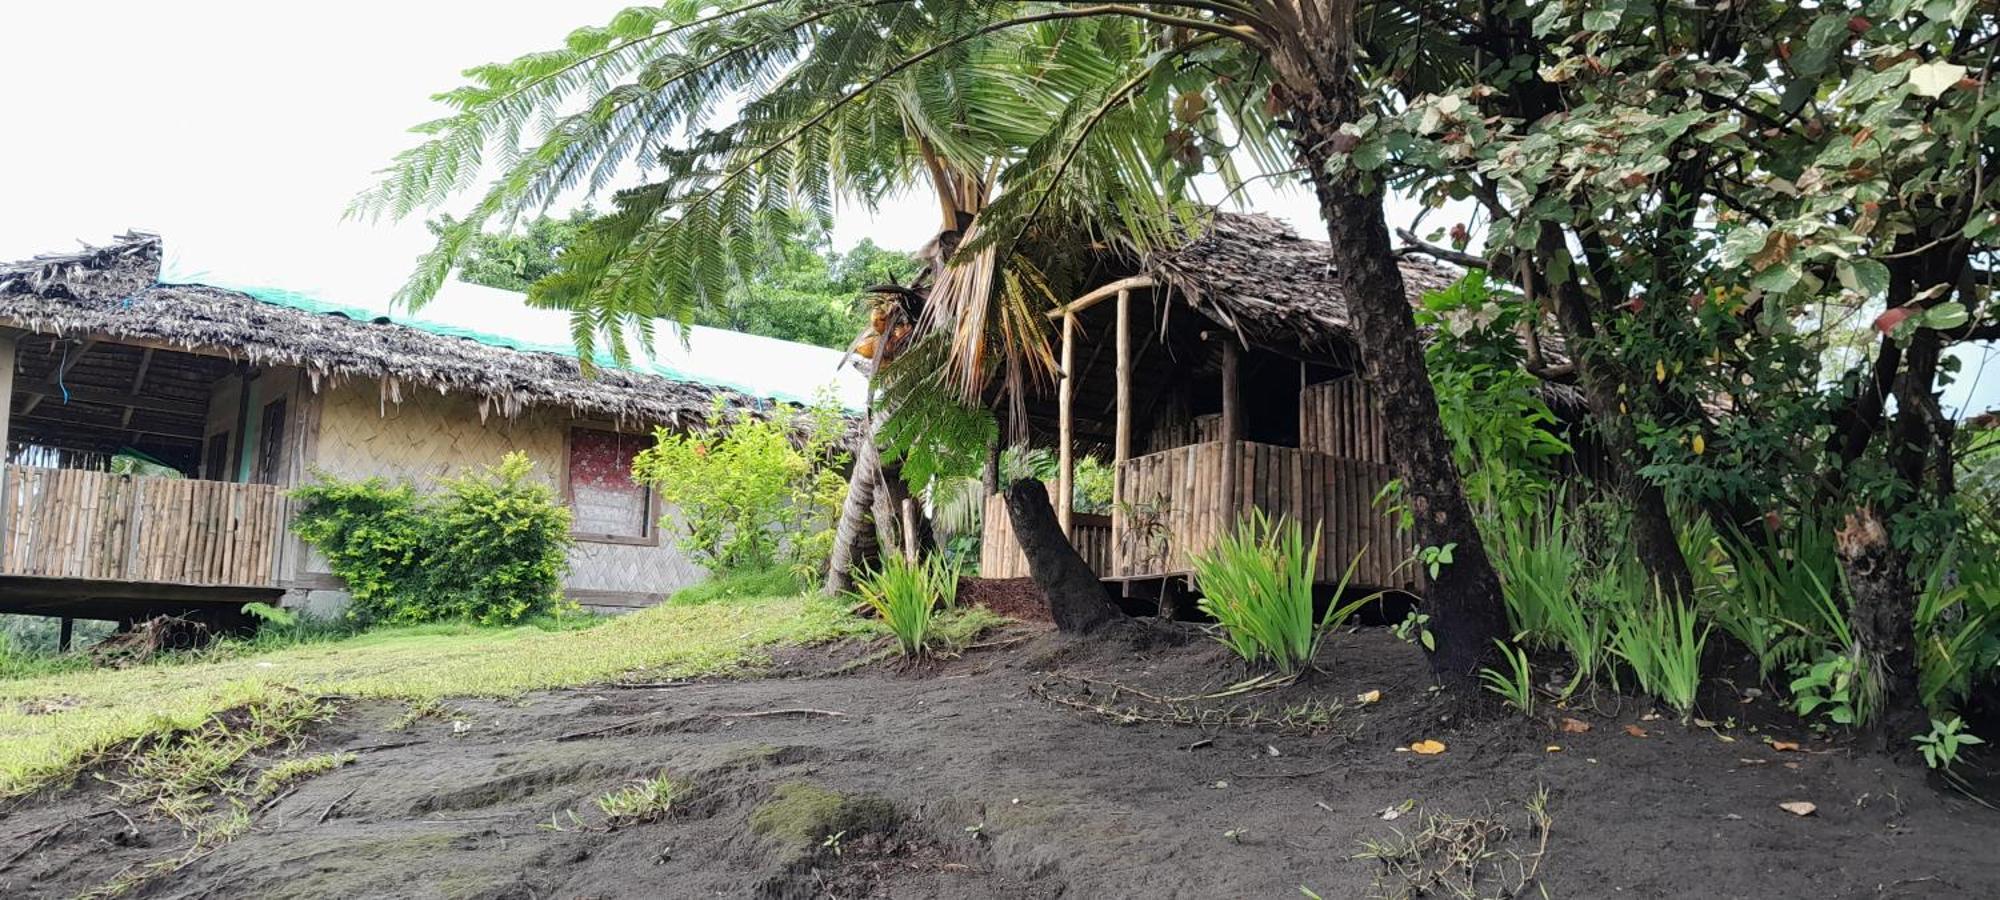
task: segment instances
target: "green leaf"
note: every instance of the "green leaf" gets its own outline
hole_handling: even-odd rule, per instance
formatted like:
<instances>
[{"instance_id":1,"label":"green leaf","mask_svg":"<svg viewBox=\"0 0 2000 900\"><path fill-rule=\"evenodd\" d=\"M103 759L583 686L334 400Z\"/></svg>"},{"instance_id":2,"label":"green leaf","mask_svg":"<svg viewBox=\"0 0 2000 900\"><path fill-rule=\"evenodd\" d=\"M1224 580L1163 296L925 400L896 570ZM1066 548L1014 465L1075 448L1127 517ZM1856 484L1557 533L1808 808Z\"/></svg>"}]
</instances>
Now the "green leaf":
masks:
<instances>
[{"instance_id":1,"label":"green leaf","mask_svg":"<svg viewBox=\"0 0 2000 900\"><path fill-rule=\"evenodd\" d=\"M1925 327L1940 330L1948 330L1964 325L1969 319L1969 313L1964 304L1954 301L1950 301L1931 308L1924 313L1921 324Z\"/></svg>"},{"instance_id":2,"label":"green leaf","mask_svg":"<svg viewBox=\"0 0 2000 900\"><path fill-rule=\"evenodd\" d=\"M1964 66L1941 60L1937 60L1917 66L1910 71L1908 80L1914 92L1922 96L1934 98L1939 97L1965 76L1967 70Z\"/></svg>"},{"instance_id":3,"label":"green leaf","mask_svg":"<svg viewBox=\"0 0 2000 900\"><path fill-rule=\"evenodd\" d=\"M1875 260L1863 258L1850 261L1843 261L1836 266L1836 272L1842 286L1867 298L1873 298L1885 294L1888 287L1890 275L1886 266Z\"/></svg>"},{"instance_id":4,"label":"green leaf","mask_svg":"<svg viewBox=\"0 0 2000 900\"><path fill-rule=\"evenodd\" d=\"M1810 27L1805 38L1804 47L1793 54L1790 61L1793 69L1802 76L1811 77L1824 73L1845 45L1849 33L1847 24L1848 16L1844 13L1826 13L1817 18Z\"/></svg>"}]
</instances>

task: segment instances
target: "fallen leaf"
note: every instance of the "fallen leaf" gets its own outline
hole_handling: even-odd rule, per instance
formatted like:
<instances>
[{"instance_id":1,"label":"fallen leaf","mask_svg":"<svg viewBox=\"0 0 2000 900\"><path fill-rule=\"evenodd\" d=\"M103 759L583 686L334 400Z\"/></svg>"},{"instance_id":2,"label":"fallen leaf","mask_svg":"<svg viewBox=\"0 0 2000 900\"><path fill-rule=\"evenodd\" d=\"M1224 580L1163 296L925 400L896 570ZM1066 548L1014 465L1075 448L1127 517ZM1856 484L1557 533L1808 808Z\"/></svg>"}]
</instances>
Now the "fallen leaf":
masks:
<instances>
[{"instance_id":1,"label":"fallen leaf","mask_svg":"<svg viewBox=\"0 0 2000 900\"><path fill-rule=\"evenodd\" d=\"M1658 714L1653 712L1650 712L1640 717L1640 721L1657 721L1662 717Z\"/></svg>"},{"instance_id":2,"label":"fallen leaf","mask_svg":"<svg viewBox=\"0 0 2000 900\"><path fill-rule=\"evenodd\" d=\"M1584 733L1590 731L1592 727L1590 723L1576 718L1566 717L1560 723L1560 730L1565 733Z\"/></svg>"},{"instance_id":3,"label":"fallen leaf","mask_svg":"<svg viewBox=\"0 0 2000 900\"><path fill-rule=\"evenodd\" d=\"M1444 753L1447 746L1442 742L1436 740L1426 739L1414 743L1408 748L1413 752L1422 755L1434 755Z\"/></svg>"},{"instance_id":4,"label":"fallen leaf","mask_svg":"<svg viewBox=\"0 0 2000 900\"><path fill-rule=\"evenodd\" d=\"M1628 735L1637 738L1644 738L1648 737L1648 733L1645 729L1633 724L1624 725L1623 731Z\"/></svg>"},{"instance_id":5,"label":"fallen leaf","mask_svg":"<svg viewBox=\"0 0 2000 900\"><path fill-rule=\"evenodd\" d=\"M1278 757L1282 756L1281 751L1273 745L1267 744L1265 749L1268 755L1272 757Z\"/></svg>"},{"instance_id":6,"label":"fallen leaf","mask_svg":"<svg viewBox=\"0 0 2000 900\"><path fill-rule=\"evenodd\" d=\"M1698 727L1705 728L1715 728L1717 723L1713 721L1697 717L1691 721Z\"/></svg>"},{"instance_id":7,"label":"fallen leaf","mask_svg":"<svg viewBox=\"0 0 2000 900\"><path fill-rule=\"evenodd\" d=\"M1382 693L1379 689L1372 690L1356 695L1355 700L1357 704L1365 705L1375 703L1381 699Z\"/></svg>"},{"instance_id":8,"label":"fallen leaf","mask_svg":"<svg viewBox=\"0 0 2000 900\"><path fill-rule=\"evenodd\" d=\"M1801 748L1798 743L1790 741L1770 740L1767 742L1773 750L1780 751L1797 751Z\"/></svg>"},{"instance_id":9,"label":"fallen leaf","mask_svg":"<svg viewBox=\"0 0 2000 900\"><path fill-rule=\"evenodd\" d=\"M1785 768L1795 770L1800 768L1799 764L1794 762L1787 762L1783 764Z\"/></svg>"},{"instance_id":10,"label":"fallen leaf","mask_svg":"<svg viewBox=\"0 0 2000 900\"><path fill-rule=\"evenodd\" d=\"M1778 807L1797 816L1803 817L1813 815L1817 810L1816 804L1806 801L1790 801L1778 803Z\"/></svg>"},{"instance_id":11,"label":"fallen leaf","mask_svg":"<svg viewBox=\"0 0 2000 900\"><path fill-rule=\"evenodd\" d=\"M1561 746L1552 744L1546 747L1546 752L1553 753L1562 752L1563 748Z\"/></svg>"}]
</instances>

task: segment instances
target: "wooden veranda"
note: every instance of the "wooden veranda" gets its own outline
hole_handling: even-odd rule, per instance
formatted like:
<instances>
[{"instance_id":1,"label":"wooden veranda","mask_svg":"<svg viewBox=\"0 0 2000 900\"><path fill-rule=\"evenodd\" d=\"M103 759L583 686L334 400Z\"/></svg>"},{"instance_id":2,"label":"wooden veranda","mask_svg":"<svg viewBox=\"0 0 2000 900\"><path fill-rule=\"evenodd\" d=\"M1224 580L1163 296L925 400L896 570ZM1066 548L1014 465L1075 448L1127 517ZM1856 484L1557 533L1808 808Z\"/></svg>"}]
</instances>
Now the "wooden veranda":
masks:
<instances>
[{"instance_id":1,"label":"wooden veranda","mask_svg":"<svg viewBox=\"0 0 2000 900\"><path fill-rule=\"evenodd\" d=\"M1380 419L1359 376L1333 356L1318 362L1273 353L1205 320L1176 336L1164 327L1175 301L1167 285L1144 275L1114 281L1059 309L1061 374L1054 388L1054 437L1059 473L1051 491L1064 532L1103 581L1120 583L1128 593L1145 594L1167 580L1192 577L1192 560L1254 511L1297 522L1321 537L1316 580L1332 585L1354 561L1356 586L1420 590L1422 577L1408 561L1416 549L1379 500L1391 477ZM1024 577L1028 572L999 495L987 499L981 572L990 577ZM1115 478L1110 512L1092 516L1073 510L1076 456L1092 447L1107 450ZM1086 347L1085 333L1110 334L1112 347ZM1101 356L1110 356L1109 397L1102 390ZM1246 406L1257 409L1257 424L1247 428Z\"/></svg>"}]
</instances>

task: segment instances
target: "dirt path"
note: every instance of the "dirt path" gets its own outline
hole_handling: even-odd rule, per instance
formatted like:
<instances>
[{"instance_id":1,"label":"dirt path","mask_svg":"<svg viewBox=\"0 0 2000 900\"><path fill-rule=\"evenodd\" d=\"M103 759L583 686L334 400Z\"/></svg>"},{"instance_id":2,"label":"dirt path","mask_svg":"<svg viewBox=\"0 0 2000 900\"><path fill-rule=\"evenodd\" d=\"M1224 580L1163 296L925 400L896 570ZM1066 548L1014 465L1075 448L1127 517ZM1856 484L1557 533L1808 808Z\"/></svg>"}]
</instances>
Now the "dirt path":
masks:
<instances>
[{"instance_id":1,"label":"dirt path","mask_svg":"<svg viewBox=\"0 0 2000 900\"><path fill-rule=\"evenodd\" d=\"M1366 842L1428 836L1411 869L1434 867L1449 851L1486 847L1475 893L1490 897L1527 882L1555 897L1984 897L2000 895L2000 817L1879 759L1817 744L1777 751L1744 728L1688 729L1631 706L1455 727L1438 721L1419 654L1378 631L1339 637L1323 658L1333 671L1308 685L1199 701L1158 702L1219 689L1242 675L1208 642L1136 653L1121 647L1071 647L1041 635L914 672L874 668L839 676L552 692L512 703L453 703L457 723L428 718L403 733L387 730L404 708L356 703L311 737L307 751L356 750L359 758L254 811L249 832L135 888L134 897L481 897L492 898L755 897L1301 897L1301 885L1328 899L1390 894L1407 882L1357 854ZM90 785L6 810L0 836L0 897L72 897L183 850L179 829L108 807L109 789ZM647 824L607 829L591 798L661 771L685 787L669 816ZM794 669L828 668L847 657L826 650L793 660ZM1547 841L1524 804L1547 790ZM1428 737L1446 743L1431 757L1395 749ZM1588 733L1563 733L1554 721L1569 714L1591 723ZM1796 817L1778 803L1815 802L1816 814ZM1153 718L1208 718L1209 726L1153 722ZM1262 729L1212 723L1283 719Z\"/></svg>"}]
</instances>

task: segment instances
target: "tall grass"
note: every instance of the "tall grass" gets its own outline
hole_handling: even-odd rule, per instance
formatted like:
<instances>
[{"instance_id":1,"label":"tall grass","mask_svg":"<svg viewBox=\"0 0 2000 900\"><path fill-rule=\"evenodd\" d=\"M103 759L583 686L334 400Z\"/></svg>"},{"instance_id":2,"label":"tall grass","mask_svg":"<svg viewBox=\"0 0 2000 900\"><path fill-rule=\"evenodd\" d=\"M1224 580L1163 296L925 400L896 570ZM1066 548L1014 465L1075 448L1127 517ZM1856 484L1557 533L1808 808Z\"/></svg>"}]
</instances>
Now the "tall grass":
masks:
<instances>
[{"instance_id":1,"label":"tall grass","mask_svg":"<svg viewBox=\"0 0 2000 900\"><path fill-rule=\"evenodd\" d=\"M1602 582L1613 624L1611 631L1611 649L1633 675L1640 690L1659 699L1685 720L1691 716L1701 681L1701 659L1713 626L1704 622L1691 601L1665 595L1633 566L1619 566L1610 571Z\"/></svg>"},{"instance_id":2,"label":"tall grass","mask_svg":"<svg viewBox=\"0 0 2000 900\"><path fill-rule=\"evenodd\" d=\"M1218 540L1209 552L1194 555L1192 563L1202 594L1197 606L1221 625L1224 643L1249 663L1267 659L1283 674L1292 675L1311 662L1326 631L1337 626L1373 596L1341 606L1339 602L1356 569L1360 555L1350 562L1334 590L1334 600L1317 620L1314 616L1314 573L1321 542L1317 528L1309 545L1298 523L1282 519L1275 521L1255 510L1250 517Z\"/></svg>"},{"instance_id":3,"label":"tall grass","mask_svg":"<svg viewBox=\"0 0 2000 900\"><path fill-rule=\"evenodd\" d=\"M941 555L934 555L923 561L913 561L894 556L885 559L880 568L864 574L856 583L856 593L894 634L903 656L919 656L928 651L932 640L936 614L940 606L950 608L956 605L957 575L955 567Z\"/></svg>"}]
</instances>

